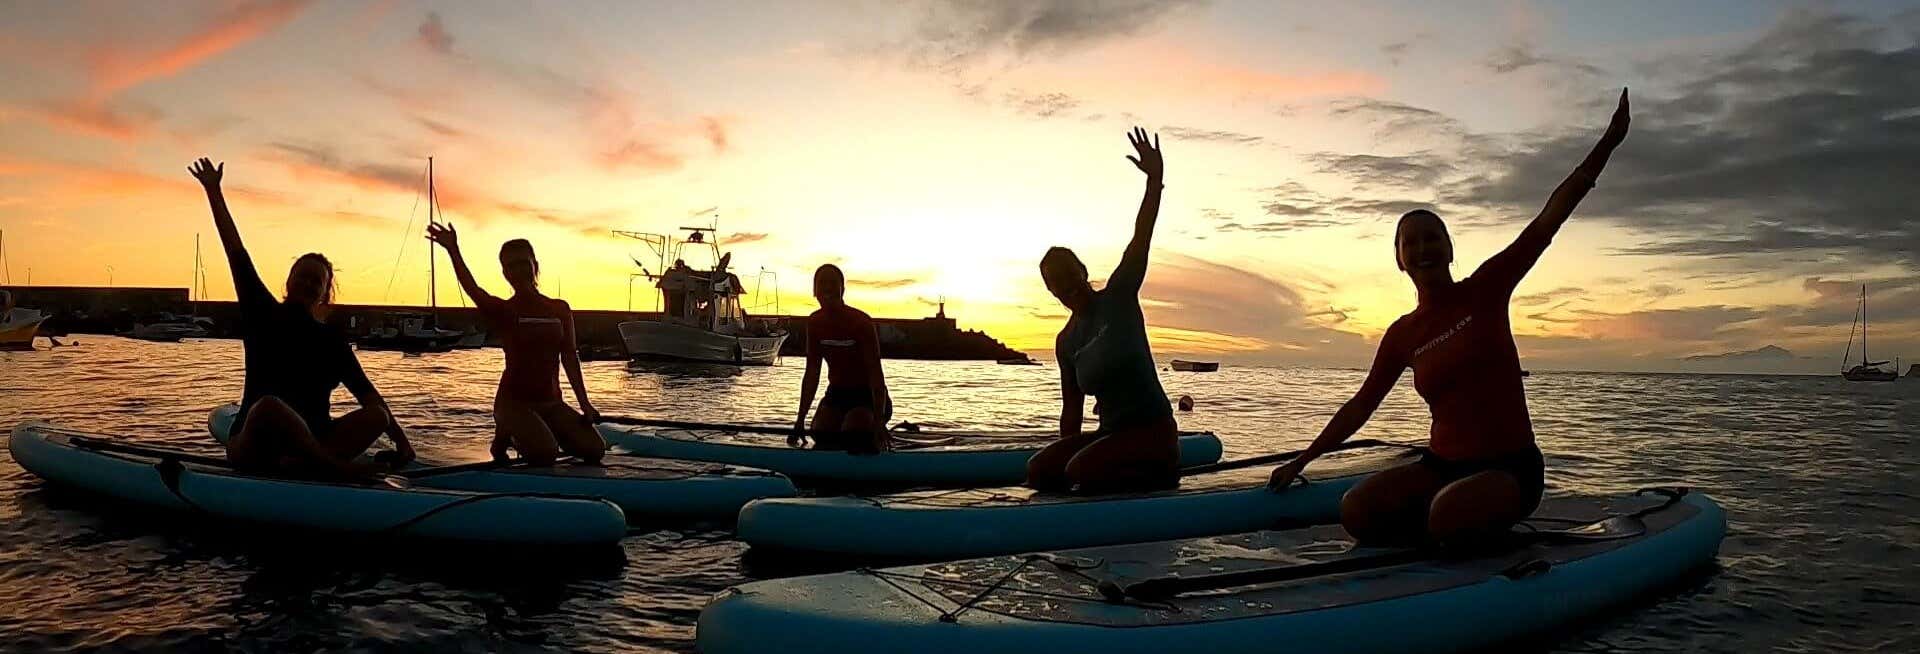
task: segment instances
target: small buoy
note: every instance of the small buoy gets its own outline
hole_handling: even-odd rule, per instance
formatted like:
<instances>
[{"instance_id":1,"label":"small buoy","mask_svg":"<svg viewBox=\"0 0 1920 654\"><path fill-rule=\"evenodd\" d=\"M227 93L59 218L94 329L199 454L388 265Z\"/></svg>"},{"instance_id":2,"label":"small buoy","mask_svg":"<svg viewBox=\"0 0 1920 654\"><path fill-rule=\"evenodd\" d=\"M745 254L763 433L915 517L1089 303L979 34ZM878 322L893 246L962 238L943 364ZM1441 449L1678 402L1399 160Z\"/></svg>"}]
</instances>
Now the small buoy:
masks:
<instances>
[{"instance_id":1,"label":"small buoy","mask_svg":"<svg viewBox=\"0 0 1920 654\"><path fill-rule=\"evenodd\" d=\"M1180 411L1189 412L1193 410L1194 404L1193 398L1189 395L1182 395L1178 401L1178 407Z\"/></svg>"}]
</instances>

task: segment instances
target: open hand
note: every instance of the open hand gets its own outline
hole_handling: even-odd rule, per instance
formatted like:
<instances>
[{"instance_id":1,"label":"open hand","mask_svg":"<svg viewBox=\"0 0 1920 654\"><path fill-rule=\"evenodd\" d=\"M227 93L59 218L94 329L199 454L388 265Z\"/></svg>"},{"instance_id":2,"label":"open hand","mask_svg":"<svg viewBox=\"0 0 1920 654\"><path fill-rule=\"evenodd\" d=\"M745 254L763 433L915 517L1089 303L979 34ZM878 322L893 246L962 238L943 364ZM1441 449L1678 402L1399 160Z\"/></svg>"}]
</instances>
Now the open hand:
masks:
<instances>
[{"instance_id":1,"label":"open hand","mask_svg":"<svg viewBox=\"0 0 1920 654\"><path fill-rule=\"evenodd\" d=\"M600 413L591 404L583 403L580 411L583 421L587 426L591 427L601 421Z\"/></svg>"},{"instance_id":2,"label":"open hand","mask_svg":"<svg viewBox=\"0 0 1920 654\"><path fill-rule=\"evenodd\" d=\"M787 444L792 447L801 447L804 443L806 430L805 417L795 419L792 431L787 438Z\"/></svg>"},{"instance_id":3,"label":"open hand","mask_svg":"<svg viewBox=\"0 0 1920 654\"><path fill-rule=\"evenodd\" d=\"M224 161L217 165L207 158L202 157L188 166L188 171L208 189L218 188L223 177Z\"/></svg>"},{"instance_id":4,"label":"open hand","mask_svg":"<svg viewBox=\"0 0 1920 654\"><path fill-rule=\"evenodd\" d=\"M1129 141L1136 151L1136 155L1128 155L1127 159L1148 176L1150 180L1159 180L1163 178L1164 164L1156 133L1149 139L1148 133L1143 128L1135 127L1128 135Z\"/></svg>"},{"instance_id":5,"label":"open hand","mask_svg":"<svg viewBox=\"0 0 1920 654\"><path fill-rule=\"evenodd\" d=\"M431 241L440 245L450 251L458 250L457 233L453 225L450 221L448 224L429 223L427 230L427 238Z\"/></svg>"},{"instance_id":6,"label":"open hand","mask_svg":"<svg viewBox=\"0 0 1920 654\"><path fill-rule=\"evenodd\" d=\"M1619 98L1618 104L1607 129L1603 135L1600 142L1603 147L1610 149L1620 144L1626 136L1630 127L1630 106L1628 90L1623 88Z\"/></svg>"},{"instance_id":7,"label":"open hand","mask_svg":"<svg viewBox=\"0 0 1920 654\"><path fill-rule=\"evenodd\" d=\"M1275 469L1270 478L1268 485L1269 490L1276 491L1282 491L1288 488L1298 478L1306 465L1306 460L1302 458L1297 458Z\"/></svg>"}]
</instances>

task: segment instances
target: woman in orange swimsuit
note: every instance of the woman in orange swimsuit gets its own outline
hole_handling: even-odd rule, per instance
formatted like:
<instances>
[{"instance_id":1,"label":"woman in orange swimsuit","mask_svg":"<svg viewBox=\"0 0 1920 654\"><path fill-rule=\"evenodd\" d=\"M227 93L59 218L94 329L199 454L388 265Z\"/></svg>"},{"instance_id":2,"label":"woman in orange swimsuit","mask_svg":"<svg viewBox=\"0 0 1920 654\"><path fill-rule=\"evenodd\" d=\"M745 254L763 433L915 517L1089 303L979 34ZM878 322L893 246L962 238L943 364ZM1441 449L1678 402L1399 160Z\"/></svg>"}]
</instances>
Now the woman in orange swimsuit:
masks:
<instances>
[{"instance_id":1,"label":"woman in orange swimsuit","mask_svg":"<svg viewBox=\"0 0 1920 654\"><path fill-rule=\"evenodd\" d=\"M1483 263L1473 274L1457 282L1452 278L1453 246L1443 221L1431 211L1417 210L1401 216L1395 238L1398 266L1409 275L1419 294L1416 308L1393 323L1384 334L1366 380L1302 455L1274 471L1269 485L1282 490L1314 459L1350 437L1365 423L1406 368L1413 368L1415 387L1433 415L1428 452L1419 462L1376 473L1345 494L1341 521L1350 535L1363 542L1404 544L1426 542L1455 545L1496 535L1532 513L1539 504L1544 487L1542 454L1535 443L1508 314L1511 295L1596 180L1629 128L1629 103L1624 89L1610 125L1588 157L1552 193L1545 207L1512 244Z\"/></svg>"},{"instance_id":2,"label":"woman in orange swimsuit","mask_svg":"<svg viewBox=\"0 0 1920 654\"><path fill-rule=\"evenodd\" d=\"M453 225L430 224L427 237L447 250L461 286L474 302L489 329L500 338L506 363L494 401L496 432L491 452L496 459L505 459L510 446L532 465L550 465L563 453L591 463L602 459L607 446L593 425L600 417L589 401L580 367L572 312L567 302L544 296L536 286L539 266L530 242L520 238L503 243L499 254L503 274L515 291L507 300L490 295L477 284L462 256ZM561 399L557 369L563 366L579 407L578 413Z\"/></svg>"}]
</instances>

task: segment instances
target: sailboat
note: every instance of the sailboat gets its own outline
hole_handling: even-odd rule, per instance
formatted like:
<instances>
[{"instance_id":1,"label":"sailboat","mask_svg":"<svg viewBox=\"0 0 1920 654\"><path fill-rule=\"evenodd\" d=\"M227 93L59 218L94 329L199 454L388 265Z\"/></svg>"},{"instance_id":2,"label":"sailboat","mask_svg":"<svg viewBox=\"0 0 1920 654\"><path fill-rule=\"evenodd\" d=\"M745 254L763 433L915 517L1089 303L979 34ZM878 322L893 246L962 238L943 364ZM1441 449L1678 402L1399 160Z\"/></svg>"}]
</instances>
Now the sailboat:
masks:
<instances>
[{"instance_id":1,"label":"sailboat","mask_svg":"<svg viewBox=\"0 0 1920 654\"><path fill-rule=\"evenodd\" d=\"M199 236L196 235L194 268L190 293L190 301L192 305L192 316L179 316L169 313L161 313L156 321L135 324L127 336L135 339L156 342L179 342L187 338L206 338L211 331L212 320L198 315L198 302L204 298L204 278Z\"/></svg>"},{"instance_id":2,"label":"sailboat","mask_svg":"<svg viewBox=\"0 0 1920 654\"><path fill-rule=\"evenodd\" d=\"M410 312L390 312L384 317L386 324L375 328L358 342L359 349L399 351L412 354L450 352L467 334L439 328L437 320L437 257L433 248L428 247L430 314ZM436 222L440 212L433 177L433 158L429 156L427 176L428 218L430 223ZM407 229L412 230L411 220Z\"/></svg>"},{"instance_id":3,"label":"sailboat","mask_svg":"<svg viewBox=\"0 0 1920 654\"><path fill-rule=\"evenodd\" d=\"M15 307L12 292L0 289L0 350L31 350L38 328L48 317L38 310ZM10 269L10 264L6 262L4 244L4 234L0 232L0 265ZM5 282L10 283L10 272L0 272L6 277Z\"/></svg>"},{"instance_id":4,"label":"sailboat","mask_svg":"<svg viewBox=\"0 0 1920 654\"><path fill-rule=\"evenodd\" d=\"M1868 357L1866 344L1867 339L1866 289L1863 284L1854 327L1858 330L1862 352L1861 363L1848 368L1845 367L1851 359L1852 332L1851 330L1847 352L1843 357L1843 378L1850 381L1892 381L1898 378L1898 360L1874 362ZM1880 368L1890 363L1894 365L1892 369Z\"/></svg>"}]
</instances>

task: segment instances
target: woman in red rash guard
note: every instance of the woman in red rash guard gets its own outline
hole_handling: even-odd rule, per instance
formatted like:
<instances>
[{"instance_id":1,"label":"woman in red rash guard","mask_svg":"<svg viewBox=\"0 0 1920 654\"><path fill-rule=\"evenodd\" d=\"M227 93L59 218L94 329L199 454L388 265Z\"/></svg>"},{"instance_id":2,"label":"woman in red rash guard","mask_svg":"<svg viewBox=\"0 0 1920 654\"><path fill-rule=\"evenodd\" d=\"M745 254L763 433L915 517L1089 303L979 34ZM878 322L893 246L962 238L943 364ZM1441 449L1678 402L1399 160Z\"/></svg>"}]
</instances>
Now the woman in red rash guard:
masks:
<instances>
[{"instance_id":1,"label":"woman in red rash guard","mask_svg":"<svg viewBox=\"0 0 1920 654\"><path fill-rule=\"evenodd\" d=\"M1416 210L1401 217L1395 235L1396 259L1418 290L1418 306L1387 328L1367 377L1358 392L1342 406L1303 455L1274 471L1269 486L1284 490L1313 459L1346 440L1364 425L1405 369L1413 368L1415 389L1429 405L1432 418L1428 451L1419 462L1375 473L1348 492L1342 502L1342 522L1348 533L1361 543L1462 545L1503 532L1537 508L1544 488L1542 455L1535 442L1507 311L1511 295L1596 180L1629 128L1629 99L1624 89L1609 127L1585 160L1556 188L1543 209L1512 244L1483 263L1472 275L1456 282L1452 277L1453 247L1444 223L1432 211Z\"/></svg>"},{"instance_id":2,"label":"woman in red rash guard","mask_svg":"<svg viewBox=\"0 0 1920 654\"><path fill-rule=\"evenodd\" d=\"M532 465L552 465L562 453L595 464L605 455L605 443L593 425L600 417L588 399L579 363L573 315L567 302L545 296L537 288L539 265L530 242L520 238L503 243L499 255L503 274L515 292L507 299L494 297L479 286L463 258L453 225L429 224L427 237L447 250L461 287L474 302L489 329L500 338L506 363L495 397L493 411L497 431L490 451L496 460L506 460L509 445ZM558 375L562 366L575 393L578 413L561 399Z\"/></svg>"}]
</instances>

